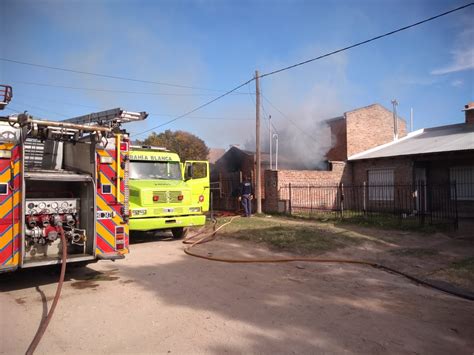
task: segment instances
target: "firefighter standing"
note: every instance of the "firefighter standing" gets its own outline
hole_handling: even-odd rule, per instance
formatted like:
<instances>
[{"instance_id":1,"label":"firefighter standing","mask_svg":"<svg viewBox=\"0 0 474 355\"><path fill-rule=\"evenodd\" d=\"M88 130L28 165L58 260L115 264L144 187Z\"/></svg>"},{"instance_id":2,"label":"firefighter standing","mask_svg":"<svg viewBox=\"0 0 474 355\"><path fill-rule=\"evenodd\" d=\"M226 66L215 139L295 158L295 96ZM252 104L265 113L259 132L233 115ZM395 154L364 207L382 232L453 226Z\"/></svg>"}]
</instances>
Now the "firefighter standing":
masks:
<instances>
[{"instance_id":1,"label":"firefighter standing","mask_svg":"<svg viewBox=\"0 0 474 355\"><path fill-rule=\"evenodd\" d=\"M244 210L244 216L246 217L250 217L252 212L252 208L251 203L253 191L252 185L248 176L245 176L244 180L241 185L240 192L241 203L242 203Z\"/></svg>"}]
</instances>

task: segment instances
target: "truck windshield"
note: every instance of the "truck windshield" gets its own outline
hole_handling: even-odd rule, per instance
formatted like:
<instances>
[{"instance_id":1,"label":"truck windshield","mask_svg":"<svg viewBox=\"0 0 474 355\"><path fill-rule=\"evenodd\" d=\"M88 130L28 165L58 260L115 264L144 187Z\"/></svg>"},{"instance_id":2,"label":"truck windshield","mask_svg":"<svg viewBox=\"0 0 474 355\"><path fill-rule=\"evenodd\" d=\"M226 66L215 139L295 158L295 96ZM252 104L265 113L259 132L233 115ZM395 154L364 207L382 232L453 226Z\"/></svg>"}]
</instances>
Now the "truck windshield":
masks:
<instances>
[{"instance_id":1,"label":"truck windshield","mask_svg":"<svg viewBox=\"0 0 474 355\"><path fill-rule=\"evenodd\" d=\"M139 161L130 161L130 179L152 180L154 179L177 180L182 180L181 168L179 162L161 162Z\"/></svg>"}]
</instances>

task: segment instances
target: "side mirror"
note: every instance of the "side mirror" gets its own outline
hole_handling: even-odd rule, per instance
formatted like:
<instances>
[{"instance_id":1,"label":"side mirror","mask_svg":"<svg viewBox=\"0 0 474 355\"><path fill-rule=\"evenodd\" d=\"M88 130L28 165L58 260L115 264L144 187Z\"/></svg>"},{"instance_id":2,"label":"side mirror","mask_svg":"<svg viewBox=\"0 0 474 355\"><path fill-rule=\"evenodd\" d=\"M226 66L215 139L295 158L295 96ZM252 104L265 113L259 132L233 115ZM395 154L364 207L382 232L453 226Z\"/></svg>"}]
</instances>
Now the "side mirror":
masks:
<instances>
[{"instance_id":1,"label":"side mirror","mask_svg":"<svg viewBox=\"0 0 474 355\"><path fill-rule=\"evenodd\" d=\"M193 164L188 164L186 165L185 174L185 180L189 180L193 178Z\"/></svg>"}]
</instances>

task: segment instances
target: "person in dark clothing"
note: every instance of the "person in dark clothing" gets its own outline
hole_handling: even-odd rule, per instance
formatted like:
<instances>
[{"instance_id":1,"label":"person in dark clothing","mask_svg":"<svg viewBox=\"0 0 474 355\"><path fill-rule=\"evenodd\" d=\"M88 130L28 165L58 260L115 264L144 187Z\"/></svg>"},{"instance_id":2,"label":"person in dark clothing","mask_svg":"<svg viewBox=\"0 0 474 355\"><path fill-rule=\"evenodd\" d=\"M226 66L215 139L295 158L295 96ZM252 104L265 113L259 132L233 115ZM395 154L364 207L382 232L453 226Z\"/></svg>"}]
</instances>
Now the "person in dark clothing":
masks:
<instances>
[{"instance_id":1,"label":"person in dark clothing","mask_svg":"<svg viewBox=\"0 0 474 355\"><path fill-rule=\"evenodd\" d=\"M249 178L246 176L241 184L240 193L241 202L243 206L244 210L244 216L246 217L250 217L252 212L251 200L253 199L253 190L252 185Z\"/></svg>"}]
</instances>

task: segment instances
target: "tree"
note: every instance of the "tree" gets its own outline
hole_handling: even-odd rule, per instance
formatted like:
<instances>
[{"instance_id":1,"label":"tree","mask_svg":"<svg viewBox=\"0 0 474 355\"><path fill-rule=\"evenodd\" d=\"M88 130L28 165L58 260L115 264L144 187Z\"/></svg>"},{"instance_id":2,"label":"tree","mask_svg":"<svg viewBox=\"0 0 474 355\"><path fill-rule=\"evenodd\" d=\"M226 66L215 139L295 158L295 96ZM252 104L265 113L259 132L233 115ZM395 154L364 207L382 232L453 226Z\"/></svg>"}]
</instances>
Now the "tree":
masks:
<instances>
[{"instance_id":1,"label":"tree","mask_svg":"<svg viewBox=\"0 0 474 355\"><path fill-rule=\"evenodd\" d=\"M141 145L146 145L164 147L178 154L183 162L186 160L207 160L209 152L209 149L203 140L196 136L188 132L182 131L178 131L172 132L171 130L167 130L159 134L154 132L147 137L144 141L138 142Z\"/></svg>"}]
</instances>

